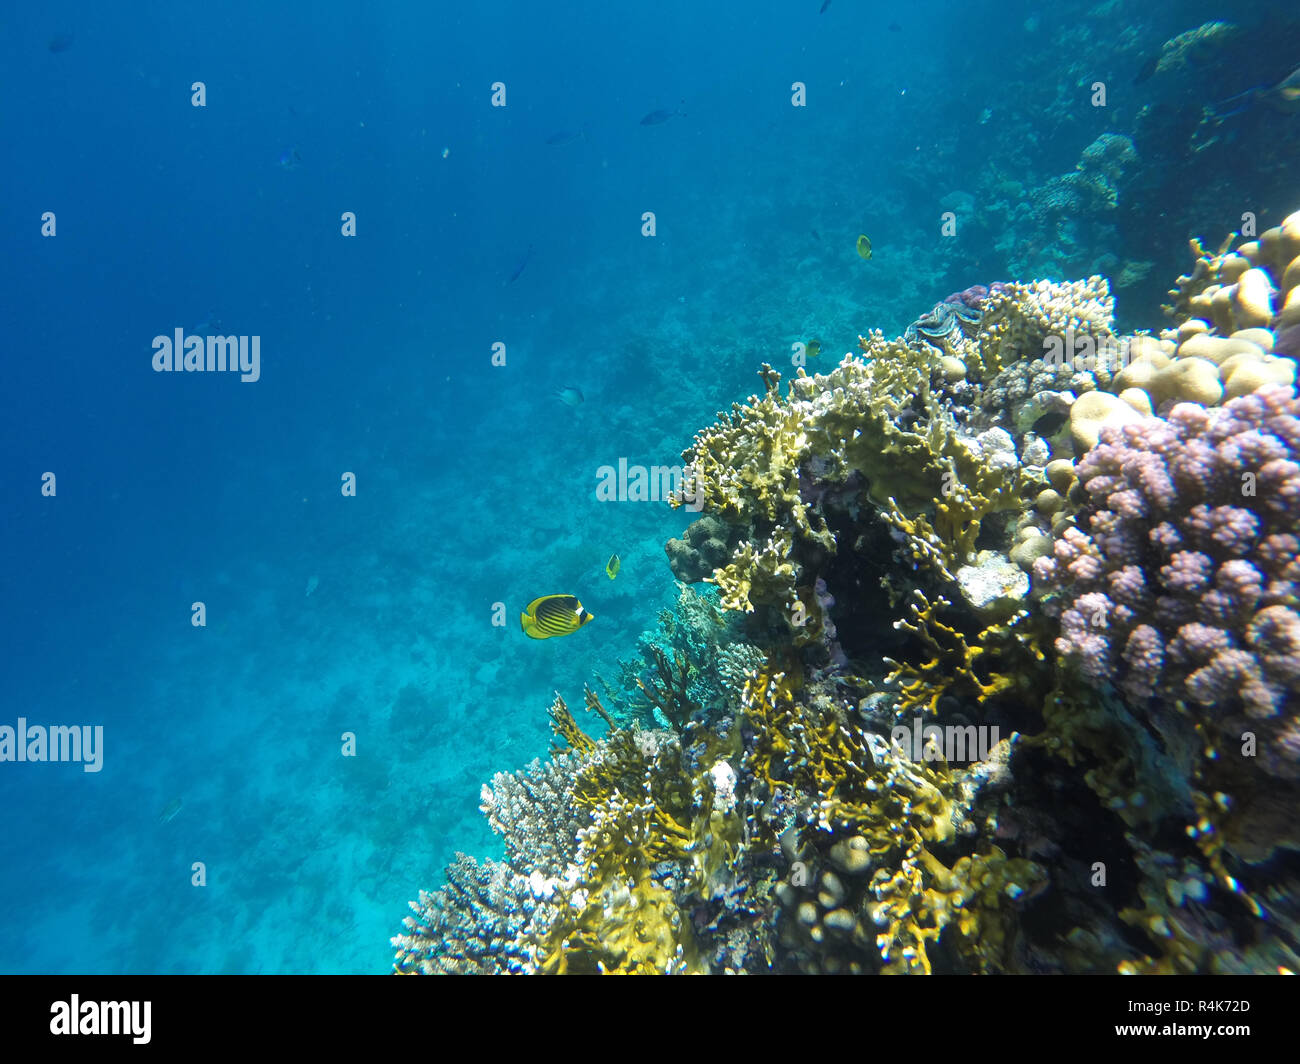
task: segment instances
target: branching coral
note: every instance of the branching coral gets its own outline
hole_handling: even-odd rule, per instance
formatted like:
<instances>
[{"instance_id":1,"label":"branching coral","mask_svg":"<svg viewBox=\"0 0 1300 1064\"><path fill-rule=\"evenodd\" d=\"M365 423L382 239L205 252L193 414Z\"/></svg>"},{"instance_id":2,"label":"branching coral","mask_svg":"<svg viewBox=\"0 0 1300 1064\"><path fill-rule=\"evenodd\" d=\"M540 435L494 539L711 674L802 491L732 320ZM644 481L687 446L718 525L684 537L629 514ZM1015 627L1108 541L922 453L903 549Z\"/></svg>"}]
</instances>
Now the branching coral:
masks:
<instances>
[{"instance_id":1,"label":"branching coral","mask_svg":"<svg viewBox=\"0 0 1300 1064\"><path fill-rule=\"evenodd\" d=\"M978 789L959 771L913 763L885 744L835 716L796 703L784 674L767 672L756 677L745 693L746 715L756 735L745 766L771 795L788 791L806 826L781 838L788 857L814 865L801 890L795 883L781 883L776 892L788 915L782 939L803 969L930 973L930 948L944 934L970 971L1004 971L1008 963L1008 914L1018 899L1042 882L1042 871L1025 859L1010 859L997 847L981 839L975 853L942 859L961 839L978 833L968 814Z\"/></svg>"},{"instance_id":2,"label":"branching coral","mask_svg":"<svg viewBox=\"0 0 1300 1064\"><path fill-rule=\"evenodd\" d=\"M1094 276L1087 280L1063 284L1045 281L1005 285L988 299L981 325L979 348L981 362L967 368L981 379L990 379L1002 370L1023 358L1040 358L1045 350L1045 340L1050 336L1103 338L1113 334L1113 301L1105 278Z\"/></svg>"},{"instance_id":3,"label":"branching coral","mask_svg":"<svg viewBox=\"0 0 1300 1064\"><path fill-rule=\"evenodd\" d=\"M741 542L728 565L715 571L711 581L719 587L723 608L752 613L756 604L777 605L789 613L796 598L797 567L790 559L792 546L790 533L782 530L758 547L748 542Z\"/></svg>"},{"instance_id":4,"label":"branching coral","mask_svg":"<svg viewBox=\"0 0 1300 1064\"><path fill-rule=\"evenodd\" d=\"M1300 618L1295 607L1300 577L1300 462L1300 404L1289 389L1276 387L1233 400L1213 413L1191 403L1175 407L1167 420L1156 419L1104 433L1102 441L1076 467L1087 501L1081 513L1090 529L1068 528L1057 542L1054 556L1035 562L1035 576L1043 588L1058 591L1062 630L1056 649L1094 681L1113 679L1139 704L1155 696L1202 706L1202 717L1220 742L1239 743L1244 730L1261 733L1260 763L1271 775L1300 779L1300 721L1286 703L1300 692Z\"/></svg>"},{"instance_id":5,"label":"branching coral","mask_svg":"<svg viewBox=\"0 0 1300 1064\"><path fill-rule=\"evenodd\" d=\"M808 441L800 421L802 410L780 398L778 374L765 364L762 371L767 389L762 397L752 397L748 405L733 404L731 414L720 414L720 423L696 435L694 447L683 454L690 471L690 483L695 503L739 525L762 519L770 524L788 521L805 536L826 539L827 533L800 498L798 470L808 454Z\"/></svg>"},{"instance_id":6,"label":"branching coral","mask_svg":"<svg viewBox=\"0 0 1300 1064\"><path fill-rule=\"evenodd\" d=\"M402 974L506 974L520 958L511 948L519 940L527 919L520 902L528 893L509 866L491 861L480 864L460 853L446 871L447 885L436 892L420 891L419 901L409 903L412 914L403 920L408 932L394 937L391 944L397 949L393 971Z\"/></svg>"},{"instance_id":7,"label":"branching coral","mask_svg":"<svg viewBox=\"0 0 1300 1064\"><path fill-rule=\"evenodd\" d=\"M729 886L728 870L737 855L742 823L732 800L718 801L720 775L715 764L698 773L689 766L679 741L661 734L621 730L613 733L579 769L572 790L574 804L589 813L589 823L576 833L575 874L556 888L557 919L531 950L538 970L545 972L686 972L706 970L680 899L685 896L708 898Z\"/></svg>"},{"instance_id":8,"label":"branching coral","mask_svg":"<svg viewBox=\"0 0 1300 1064\"><path fill-rule=\"evenodd\" d=\"M908 616L896 622L895 627L907 630L917 637L925 647L927 660L919 665L884 659L892 670L886 682L900 684L899 710L904 714L919 710L935 714L941 698L953 691L982 702L1019 686L1031 686L1034 674L1031 665L1044 659L1036 641L1022 630L1028 627L1029 613L1021 610L1009 622L990 625L975 636L973 647L962 632L938 619L938 612L952 605L942 596L932 603L917 589L908 604ZM999 666L999 671L988 670L986 679L975 668L985 658Z\"/></svg>"},{"instance_id":9,"label":"branching coral","mask_svg":"<svg viewBox=\"0 0 1300 1064\"><path fill-rule=\"evenodd\" d=\"M584 695L609 734L587 735L559 695L550 710L558 746L551 761L493 777L480 806L506 844L503 862L455 861L443 890L421 894L396 945L398 972L610 972L1253 971L1295 968L1300 891L1287 872L1300 845L1294 810L1300 794L1300 399L1276 383L1288 329L1300 325L1300 214L1185 280L1178 332L1117 339L1106 281L998 285L950 297L894 341L873 332L831 373L797 377L782 398L779 374L764 366L762 393L700 433L686 456L707 513L669 551L676 572L718 585L702 594L687 588L622 670L636 716L674 730L620 728L628 706ZM884 738L905 715L995 733L976 758L892 744ZM1112 201L1130 146L1103 137L1085 153L1102 206ZM1035 569L1036 597L1027 600L1025 567ZM1127 361L1101 354L1119 339Z\"/></svg>"},{"instance_id":10,"label":"branching coral","mask_svg":"<svg viewBox=\"0 0 1300 1064\"><path fill-rule=\"evenodd\" d=\"M548 878L561 877L572 859L574 838L585 821L573 797L574 777L583 762L584 753L558 753L547 763L535 760L524 770L512 773L498 773L481 788L479 809L485 814L492 829L504 839L507 857L512 864ZM588 739L587 754L595 749L595 743Z\"/></svg>"},{"instance_id":11,"label":"branching coral","mask_svg":"<svg viewBox=\"0 0 1300 1064\"><path fill-rule=\"evenodd\" d=\"M697 717L716 726L735 711L741 685L723 672L722 665L737 655L756 650L744 642L738 616L720 608L719 598L710 588L700 590L681 584L674 607L659 612L657 633L644 633L639 640L641 658L619 662L622 691L617 691L597 675L597 679L611 699L614 717L623 725L634 722L653 727L670 724L679 730L691 719Z\"/></svg>"},{"instance_id":12,"label":"branching coral","mask_svg":"<svg viewBox=\"0 0 1300 1064\"><path fill-rule=\"evenodd\" d=\"M690 697L690 690L695 673L681 651L675 651L671 662L663 649L653 645L651 651L654 658L655 674L647 680L637 679L637 685L651 706L676 728L680 730L702 707Z\"/></svg>"},{"instance_id":13,"label":"branching coral","mask_svg":"<svg viewBox=\"0 0 1300 1064\"><path fill-rule=\"evenodd\" d=\"M448 884L442 891L422 893L403 934L392 940L398 951L395 970L403 972L699 972L710 967L697 943L687 902L711 907L732 892L744 821L734 794L735 776L725 758L728 746L716 738L689 755L677 737L661 732L616 729L599 742L584 734L559 696L551 708L554 730L570 747L545 765L535 762L525 773L499 774L483 789L481 807L506 843L506 861L481 865L461 856L448 870Z\"/></svg>"},{"instance_id":14,"label":"branching coral","mask_svg":"<svg viewBox=\"0 0 1300 1064\"><path fill-rule=\"evenodd\" d=\"M595 748L595 742L584 732L578 726L562 696L557 691L555 700L547 712L552 720L552 728L556 735L565 741L569 747L582 753L589 752ZM552 748L552 754L561 753L561 748Z\"/></svg>"},{"instance_id":15,"label":"branching coral","mask_svg":"<svg viewBox=\"0 0 1300 1064\"><path fill-rule=\"evenodd\" d=\"M707 507L733 523L749 526L749 536L713 574L726 608L751 612L758 606L776 606L799 644L818 643L822 625L812 588L819 573L809 572L804 559L832 554L839 548L827 525L827 500L842 486L849 490L834 505L854 513L861 499L883 512L917 559L926 561L946 578L972 558L984 521L992 514L1019 509L1034 480L1020 466L1011 437L998 428L977 438L964 436L932 383L945 375L944 356L926 342L913 345L874 334L861 340L865 359L847 358L827 376L797 376L784 401L775 387L697 437L694 447L682 456L698 473L699 494ZM803 619L811 612L818 623L810 628Z\"/></svg>"}]
</instances>

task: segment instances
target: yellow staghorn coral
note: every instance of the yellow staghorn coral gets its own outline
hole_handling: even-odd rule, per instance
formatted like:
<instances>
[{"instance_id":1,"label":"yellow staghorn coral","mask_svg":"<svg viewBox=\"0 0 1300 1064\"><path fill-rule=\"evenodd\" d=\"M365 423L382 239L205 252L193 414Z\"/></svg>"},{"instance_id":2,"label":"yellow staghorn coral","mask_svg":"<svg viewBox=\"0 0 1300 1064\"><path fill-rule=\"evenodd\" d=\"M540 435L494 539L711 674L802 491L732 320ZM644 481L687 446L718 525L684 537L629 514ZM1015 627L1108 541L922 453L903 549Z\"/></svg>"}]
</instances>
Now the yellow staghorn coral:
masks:
<instances>
[{"instance_id":1,"label":"yellow staghorn coral","mask_svg":"<svg viewBox=\"0 0 1300 1064\"><path fill-rule=\"evenodd\" d=\"M795 585L798 573L796 565L789 560L793 541L789 532L781 529L757 549L748 541L740 544L728 565L715 571L708 581L717 585L721 593L720 602L724 609L753 612L756 605L780 605L788 612L796 598Z\"/></svg>"},{"instance_id":2,"label":"yellow staghorn coral","mask_svg":"<svg viewBox=\"0 0 1300 1064\"><path fill-rule=\"evenodd\" d=\"M807 428L815 453L824 460L830 480L860 471L869 481L869 497L879 506L909 517L933 514L932 527L948 559L959 565L972 550L983 518L994 512L1020 508L1033 481L1015 463L993 463L958 436L955 423L931 390L931 380L942 371L942 357L926 344L917 349L898 339L887 341L877 332L860 341L868 361L846 360L826 378L799 378L792 384L792 395L820 386L832 400L817 399L818 415Z\"/></svg>"},{"instance_id":3,"label":"yellow staghorn coral","mask_svg":"<svg viewBox=\"0 0 1300 1064\"><path fill-rule=\"evenodd\" d=\"M728 779L716 760L710 769L691 775L678 740L663 733L618 729L600 743L579 769L572 787L572 801L589 814L589 824L578 832L576 862L552 900L557 915L533 949L537 970L552 973L576 972L633 973L670 972L690 973L708 970L694 942L688 919L674 900L674 893L656 878L656 870L667 861L689 890L707 898L730 882L730 869L739 854L743 822L730 795L721 794L718 781Z\"/></svg>"},{"instance_id":4,"label":"yellow staghorn coral","mask_svg":"<svg viewBox=\"0 0 1300 1064\"><path fill-rule=\"evenodd\" d=\"M971 791L948 765L912 764L902 753L840 721L834 713L818 713L797 703L784 674L770 669L757 674L747 687L742 705L755 735L746 766L774 792L782 789L809 803L809 821L798 847L782 839L783 849L809 858L828 836L835 840L825 852L836 871L824 870L811 896L802 896L788 883L779 884L776 896L792 915L785 932L786 943L847 943L877 952L885 973L931 973L928 947L947 931L956 952L972 971L999 971L1007 968L1012 922L1008 906L1046 880L1041 868L1024 859L1008 859L1001 850L982 840L976 851L947 864L938 855L974 828L966 818ZM841 971L839 955L832 950L827 957ZM865 970L851 961L849 971Z\"/></svg>"},{"instance_id":5,"label":"yellow staghorn coral","mask_svg":"<svg viewBox=\"0 0 1300 1064\"><path fill-rule=\"evenodd\" d=\"M954 427L931 392L930 382L939 365L939 357L930 347L913 348L900 339L886 341L878 331L860 341L867 360L846 358L826 377L798 377L791 385L791 397L806 410L807 433L813 452L823 464L825 480L843 480L856 471L868 480L867 495L880 506L893 497L910 513L926 509L941 495L949 466L942 458Z\"/></svg>"},{"instance_id":6,"label":"yellow staghorn coral","mask_svg":"<svg viewBox=\"0 0 1300 1064\"><path fill-rule=\"evenodd\" d=\"M904 536L907 544L905 558L916 566L927 568L943 579L954 580L957 569L970 562L976 551L976 544L984 519L993 513L1023 510L1027 496L1038 487L1036 479L1020 467L982 465L958 440L953 448L964 459L959 463L945 454L945 491L936 499L933 515L905 513L894 498L889 498L881 509L881 519Z\"/></svg>"},{"instance_id":7,"label":"yellow staghorn coral","mask_svg":"<svg viewBox=\"0 0 1300 1064\"><path fill-rule=\"evenodd\" d=\"M911 346L899 338L888 341L877 331L861 341L866 358L847 357L829 374L810 377L801 371L782 400L775 374L764 366L765 393L701 433L683 457L692 471L695 498L729 521L748 525L759 534L739 543L727 564L715 569L712 579L721 589L725 608L750 612L760 605L779 605L788 623L802 601L806 615L814 598L810 589L797 587L805 543L831 554L838 548L818 509L806 502L800 489L803 476L820 485L842 484L861 476L866 496L887 514L886 519L905 535L916 557L946 576L970 561L983 522L990 514L1022 508L1029 494L1041 486L1010 456L986 455L958 434L954 420L930 386L945 373L944 356L929 345ZM805 624L790 623L793 637L802 645L818 638Z\"/></svg>"},{"instance_id":8,"label":"yellow staghorn coral","mask_svg":"<svg viewBox=\"0 0 1300 1064\"><path fill-rule=\"evenodd\" d=\"M1014 925L1004 903L1004 897L1014 900L1047 880L1044 872L1025 859L1010 859L996 846L987 846L987 852L959 858L950 869L923 848L904 858L897 871L879 870L870 885L877 900L869 912L873 923L888 928L877 937L886 974L932 974L926 943L936 942L947 928L957 953L976 971L986 974L1003 970L1002 963Z\"/></svg>"},{"instance_id":9,"label":"yellow staghorn coral","mask_svg":"<svg viewBox=\"0 0 1300 1064\"><path fill-rule=\"evenodd\" d=\"M655 861L677 856L689 842L689 832L670 815L657 808L653 800L639 802L616 791L601 798L593 807L590 826L579 831L578 859L581 872L577 885L562 892L558 901L561 913L537 948L538 971L550 974L582 973L645 974L703 971L688 924L676 904L671 892L650 878Z\"/></svg>"},{"instance_id":10,"label":"yellow staghorn coral","mask_svg":"<svg viewBox=\"0 0 1300 1064\"><path fill-rule=\"evenodd\" d=\"M721 421L696 435L693 447L682 454L687 464L687 483L695 504L737 523L751 523L758 518L774 524L787 520L803 535L831 543L830 535L800 499L798 469L809 455L809 442L801 423L802 409L780 398L779 375L764 363L761 374L767 387L763 397L752 396L748 405L733 404L730 414L719 414ZM671 501L679 507L684 497L680 494Z\"/></svg>"},{"instance_id":11,"label":"yellow staghorn coral","mask_svg":"<svg viewBox=\"0 0 1300 1064\"><path fill-rule=\"evenodd\" d=\"M853 744L851 734L834 718L816 723L800 719L801 708L793 701L794 684L785 672L777 671L771 665L748 678L742 698L742 707L755 729L754 745L748 759L748 766L773 792L786 785L801 793L826 793L832 800L837 791L866 788L871 775L872 756L864 744Z\"/></svg>"},{"instance_id":12,"label":"yellow staghorn coral","mask_svg":"<svg viewBox=\"0 0 1300 1064\"><path fill-rule=\"evenodd\" d=\"M565 741L567 747L579 753L587 753L595 749L597 743L579 728L563 697L556 691L556 699L547 711L551 718L553 732ZM552 754L557 754L561 752L558 748L552 748ZM590 700L587 705L590 709Z\"/></svg>"},{"instance_id":13,"label":"yellow staghorn coral","mask_svg":"<svg viewBox=\"0 0 1300 1064\"><path fill-rule=\"evenodd\" d=\"M1028 629L1029 613L1021 610L1007 622L989 625L976 635L972 646L963 633L939 620L938 612L951 606L951 602L939 595L932 603L921 590L914 590L908 604L908 616L895 622L895 628L910 631L922 641L930 658L920 666L884 659L891 670L885 682L899 684L899 711L904 714L915 711L936 713L939 700L953 690L982 702L1014 687L1030 684L1035 671L1025 666L1044 661L1044 654ZM1017 666L1008 671L990 671L986 680L976 670L976 666L986 657L1002 666Z\"/></svg>"},{"instance_id":14,"label":"yellow staghorn coral","mask_svg":"<svg viewBox=\"0 0 1300 1064\"><path fill-rule=\"evenodd\" d=\"M915 350L900 340L885 342L878 332L863 342L868 361L847 357L830 375L811 377L801 371L784 400L775 386L745 405L736 404L717 424L701 432L683 457L694 476L696 496L706 508L738 524L760 520L782 526L833 551L835 540L800 495L800 467L813 459L820 465L819 479L842 480L857 470L867 477L871 497L880 503L893 495L911 508L929 505L941 490L945 467L938 459L949 431L930 392L930 377L939 357L931 349Z\"/></svg>"}]
</instances>

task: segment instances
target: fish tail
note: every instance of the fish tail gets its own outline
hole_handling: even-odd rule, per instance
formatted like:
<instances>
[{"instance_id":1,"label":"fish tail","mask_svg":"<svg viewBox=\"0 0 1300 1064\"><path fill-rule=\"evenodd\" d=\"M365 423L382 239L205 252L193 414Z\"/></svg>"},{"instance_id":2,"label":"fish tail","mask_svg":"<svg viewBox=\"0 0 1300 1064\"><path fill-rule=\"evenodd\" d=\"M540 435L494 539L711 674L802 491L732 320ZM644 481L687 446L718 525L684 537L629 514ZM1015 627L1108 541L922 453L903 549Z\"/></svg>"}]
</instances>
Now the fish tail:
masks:
<instances>
[{"instance_id":1,"label":"fish tail","mask_svg":"<svg viewBox=\"0 0 1300 1064\"><path fill-rule=\"evenodd\" d=\"M1210 110L1213 116L1220 119L1230 117L1241 113L1253 106L1261 92L1267 89L1267 85L1256 85L1242 92L1210 106Z\"/></svg>"}]
</instances>

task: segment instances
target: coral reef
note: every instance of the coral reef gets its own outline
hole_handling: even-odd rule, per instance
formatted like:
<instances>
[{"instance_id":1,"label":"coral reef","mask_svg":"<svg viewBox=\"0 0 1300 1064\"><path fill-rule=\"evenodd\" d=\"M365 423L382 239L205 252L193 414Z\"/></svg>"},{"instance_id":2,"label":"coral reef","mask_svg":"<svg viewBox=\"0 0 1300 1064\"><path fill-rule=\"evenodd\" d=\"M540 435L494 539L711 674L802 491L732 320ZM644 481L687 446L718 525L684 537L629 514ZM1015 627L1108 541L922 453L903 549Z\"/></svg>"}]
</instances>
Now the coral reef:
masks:
<instances>
[{"instance_id":1,"label":"coral reef","mask_svg":"<svg viewBox=\"0 0 1300 1064\"><path fill-rule=\"evenodd\" d=\"M446 871L447 886L433 892L420 891L419 899L408 904L413 914L403 920L408 933L396 935L391 941L396 950L394 972L401 974L503 974L518 970L519 957L510 953L527 919L524 913L530 895L523 881L505 864L489 861L480 866L473 858L459 854Z\"/></svg>"},{"instance_id":2,"label":"coral reef","mask_svg":"<svg viewBox=\"0 0 1300 1064\"><path fill-rule=\"evenodd\" d=\"M1073 172L1050 179L1031 193L1031 202L1045 224L1060 235L1080 219L1114 210L1119 204L1119 188L1127 172L1137 160L1137 153L1131 139L1124 135L1107 132L1101 135L1084 149Z\"/></svg>"},{"instance_id":3,"label":"coral reef","mask_svg":"<svg viewBox=\"0 0 1300 1064\"><path fill-rule=\"evenodd\" d=\"M739 531L714 516L705 516L691 524L681 537L670 539L665 547L671 569L679 580L690 583L702 580L724 564L734 550Z\"/></svg>"},{"instance_id":4,"label":"coral reef","mask_svg":"<svg viewBox=\"0 0 1300 1064\"><path fill-rule=\"evenodd\" d=\"M1035 581L1062 622L1057 652L1092 682L1114 682L1139 714L1151 701L1185 710L1152 714L1151 723L1168 745L1189 745L1188 727L1215 757L1202 767L1203 787L1235 795L1232 824L1225 843L1245 859L1263 859L1274 849L1260 841L1256 819L1273 820L1275 806L1300 778L1300 615L1296 610L1300 560L1300 405L1291 389L1272 384L1213 410L1189 402L1175 406L1166 417L1103 432L1101 442L1075 467L1084 501L1077 516L1087 526L1065 528L1052 555L1034 562ZM1278 843L1300 842L1285 825L1269 825ZM1248 772L1238 751L1259 770Z\"/></svg>"},{"instance_id":5,"label":"coral reef","mask_svg":"<svg viewBox=\"0 0 1300 1064\"><path fill-rule=\"evenodd\" d=\"M1179 277L1175 288L1170 291L1171 303L1164 308L1177 324L1177 336L1181 340L1212 329L1222 335L1270 327L1279 332L1300 323L1300 229L1300 212L1294 212L1279 225L1264 231L1258 238L1244 241L1234 250L1229 250L1237 235L1230 234L1214 253L1207 251L1199 239L1190 241L1194 264L1192 272ZM1251 335L1250 341L1264 341L1264 350L1270 351L1274 348L1263 335Z\"/></svg>"},{"instance_id":6,"label":"coral reef","mask_svg":"<svg viewBox=\"0 0 1300 1064\"><path fill-rule=\"evenodd\" d=\"M1155 73L1166 73L1181 69L1190 63L1197 64L1202 63L1204 54L1222 47L1223 43L1240 31L1234 24L1222 21L1211 21L1183 32L1165 41L1161 49L1155 69Z\"/></svg>"},{"instance_id":7,"label":"coral reef","mask_svg":"<svg viewBox=\"0 0 1300 1064\"><path fill-rule=\"evenodd\" d=\"M680 732L690 720L707 724L724 731L738 706L746 671L765 662L765 653L746 641L736 613L724 611L719 595L710 588L700 590L682 583L673 608L659 612L657 633L643 633L639 641L640 658L619 661L619 686L596 677L611 704L611 714L616 722L653 728L670 727Z\"/></svg>"},{"instance_id":8,"label":"coral reef","mask_svg":"<svg viewBox=\"0 0 1300 1064\"><path fill-rule=\"evenodd\" d=\"M698 433L684 456L705 512L666 551L684 586L603 702L586 690L586 708L608 726L602 739L587 734L558 694L550 712L558 744L551 761L494 777L480 806L504 841L503 861L456 859L441 890L421 894L395 944L397 972L820 972L833 973L1264 972L1300 967L1300 888L1294 880L1300 775L1300 402L1293 391L1300 214L1252 242L1206 254L1173 292L1174 326L1158 334L1121 335L1106 279L976 285L935 304L893 340L873 331L835 369L789 382L764 365L763 391ZM1068 190L1095 211L1113 210L1133 157L1125 137L1103 136L1087 148ZM1202 45L1191 39L1164 51L1171 68Z\"/></svg>"},{"instance_id":9,"label":"coral reef","mask_svg":"<svg viewBox=\"0 0 1300 1064\"><path fill-rule=\"evenodd\" d=\"M407 934L394 937L397 972L448 973L700 972L709 969L693 926L696 910L735 908L730 895L743 827L734 792L735 775L721 751L703 742L694 750L666 732L618 729L598 742L580 731L562 708L553 714L556 733L574 748L522 773L497 775L483 790L482 808L507 844L505 862L480 865L462 856L448 869L449 886L412 902Z\"/></svg>"},{"instance_id":10,"label":"coral reef","mask_svg":"<svg viewBox=\"0 0 1300 1064\"><path fill-rule=\"evenodd\" d=\"M1005 772L1006 749L972 772L913 763L878 737L850 726L829 707L821 710L796 703L782 673L756 675L745 696L746 719L756 735L744 765L754 779L753 797L761 803L787 792L791 823L778 837L783 853L799 872L773 889L784 916L778 923L778 954L784 963L801 972L931 973L930 950L944 932L964 971L994 972L1010 969L1007 911L1044 880L1043 872L1026 859L1009 860L1000 848L982 839L973 853L952 857L959 839L979 836L972 812L981 790ZM760 836L774 827L760 823Z\"/></svg>"}]
</instances>

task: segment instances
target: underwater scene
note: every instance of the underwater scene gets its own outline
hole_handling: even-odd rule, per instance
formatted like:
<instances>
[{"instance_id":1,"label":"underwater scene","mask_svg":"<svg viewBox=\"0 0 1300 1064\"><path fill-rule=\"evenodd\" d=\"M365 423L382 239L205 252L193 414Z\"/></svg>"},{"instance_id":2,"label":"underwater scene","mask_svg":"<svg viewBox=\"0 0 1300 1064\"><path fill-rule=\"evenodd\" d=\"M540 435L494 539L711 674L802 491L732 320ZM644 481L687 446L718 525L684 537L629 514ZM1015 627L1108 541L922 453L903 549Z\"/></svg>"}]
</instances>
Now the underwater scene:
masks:
<instances>
[{"instance_id":1,"label":"underwater scene","mask_svg":"<svg viewBox=\"0 0 1300 1064\"><path fill-rule=\"evenodd\" d=\"M1300 12L1287 2L835 0L252 4L54 3L9 10L0 22L5 253L0 769L0 972L26 974L1286 974L1300 968Z\"/></svg>"}]
</instances>

